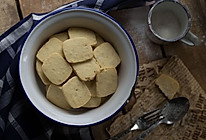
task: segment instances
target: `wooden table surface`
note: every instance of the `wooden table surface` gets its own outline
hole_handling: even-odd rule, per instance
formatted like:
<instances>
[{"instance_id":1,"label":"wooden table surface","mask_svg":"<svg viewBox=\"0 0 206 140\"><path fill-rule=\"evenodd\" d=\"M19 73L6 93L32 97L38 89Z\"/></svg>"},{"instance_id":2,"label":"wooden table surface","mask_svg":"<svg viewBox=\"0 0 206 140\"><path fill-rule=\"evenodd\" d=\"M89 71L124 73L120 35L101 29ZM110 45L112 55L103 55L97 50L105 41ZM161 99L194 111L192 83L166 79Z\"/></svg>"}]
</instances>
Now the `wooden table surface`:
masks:
<instances>
[{"instance_id":1,"label":"wooden table surface","mask_svg":"<svg viewBox=\"0 0 206 140\"><path fill-rule=\"evenodd\" d=\"M116 11L109 13L112 16L123 25L123 26L128 32L132 38L135 44L136 48L138 52L140 65L144 63L147 63L153 60L160 59L168 56L177 55L184 63L188 68L204 90L206 91L206 0L179 0L186 5L189 10L192 17L192 22L191 31L199 37L200 43L194 47L190 47L180 42L173 43L168 45L157 45L149 41L145 35L146 21L143 21L147 15L145 8L140 8L128 9ZM0 11L1 15L0 22L0 34L4 33L8 29L13 25L31 13L41 13L50 11L66 3L70 2L75 0L60 0L56 1L50 0L0 0ZM109 124L111 120L109 120L103 123L92 127L93 131L94 137L99 140L107 138L105 127ZM142 14L133 14L137 12Z\"/></svg>"}]
</instances>

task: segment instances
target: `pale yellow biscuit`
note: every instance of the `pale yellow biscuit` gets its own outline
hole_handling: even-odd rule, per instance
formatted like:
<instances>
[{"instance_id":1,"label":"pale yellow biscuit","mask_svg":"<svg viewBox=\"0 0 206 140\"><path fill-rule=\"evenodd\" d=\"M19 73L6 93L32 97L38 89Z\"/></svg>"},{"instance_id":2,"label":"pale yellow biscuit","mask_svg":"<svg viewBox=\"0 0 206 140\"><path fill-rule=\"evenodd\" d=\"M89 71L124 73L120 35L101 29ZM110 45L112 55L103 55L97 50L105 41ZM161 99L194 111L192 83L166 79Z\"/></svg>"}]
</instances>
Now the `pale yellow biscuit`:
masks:
<instances>
[{"instance_id":1,"label":"pale yellow biscuit","mask_svg":"<svg viewBox=\"0 0 206 140\"><path fill-rule=\"evenodd\" d=\"M101 71L102 72L97 73L96 78L96 87L97 97L104 97L114 93L116 91L117 87L117 72L115 68L106 68Z\"/></svg>"},{"instance_id":2,"label":"pale yellow biscuit","mask_svg":"<svg viewBox=\"0 0 206 140\"><path fill-rule=\"evenodd\" d=\"M117 66L120 62L120 58L115 50L111 44L107 42L106 42L104 43L103 43L94 49L94 56L101 67L102 68L108 68L113 67L113 68Z\"/></svg>"},{"instance_id":3,"label":"pale yellow biscuit","mask_svg":"<svg viewBox=\"0 0 206 140\"><path fill-rule=\"evenodd\" d=\"M172 99L175 95L179 89L179 83L173 78L168 75L164 74L161 74L155 81L155 83L165 95L168 99Z\"/></svg>"},{"instance_id":4,"label":"pale yellow biscuit","mask_svg":"<svg viewBox=\"0 0 206 140\"><path fill-rule=\"evenodd\" d=\"M80 63L76 63L72 64L72 66L75 72L80 79L84 81L88 81L93 80L96 75L96 73L100 70L100 66L99 65L94 58L91 59Z\"/></svg>"},{"instance_id":5,"label":"pale yellow biscuit","mask_svg":"<svg viewBox=\"0 0 206 140\"><path fill-rule=\"evenodd\" d=\"M67 101L71 106L71 107L75 108L79 108L86 104L91 98L91 94L85 83L80 80L77 76L75 76L71 78L63 85L62 89L63 91L63 93Z\"/></svg>"},{"instance_id":6,"label":"pale yellow biscuit","mask_svg":"<svg viewBox=\"0 0 206 140\"><path fill-rule=\"evenodd\" d=\"M50 55L50 57L43 62L42 69L44 73L49 80L50 81L54 84L56 85L60 85L61 84L70 76L72 72L72 68L68 62L60 55L56 53L54 53Z\"/></svg>"},{"instance_id":7,"label":"pale yellow biscuit","mask_svg":"<svg viewBox=\"0 0 206 140\"><path fill-rule=\"evenodd\" d=\"M49 85L51 83L45 75L42 70L42 62L40 62L37 58L36 63L36 69L37 73L39 76L41 80L44 84L45 85Z\"/></svg>"},{"instance_id":8,"label":"pale yellow biscuit","mask_svg":"<svg viewBox=\"0 0 206 140\"><path fill-rule=\"evenodd\" d=\"M100 106L101 102L101 98L99 97L92 97L86 104L81 107L90 108L94 108Z\"/></svg>"},{"instance_id":9,"label":"pale yellow biscuit","mask_svg":"<svg viewBox=\"0 0 206 140\"><path fill-rule=\"evenodd\" d=\"M60 32L62 33L58 33L51 36L51 38L54 38L52 37L57 38L63 42L69 38L68 35L68 33L66 32Z\"/></svg>"},{"instance_id":10,"label":"pale yellow biscuit","mask_svg":"<svg viewBox=\"0 0 206 140\"><path fill-rule=\"evenodd\" d=\"M103 104L107 102L111 97L113 95L108 95L110 96L102 97L101 98L101 104Z\"/></svg>"},{"instance_id":11,"label":"pale yellow biscuit","mask_svg":"<svg viewBox=\"0 0 206 140\"><path fill-rule=\"evenodd\" d=\"M104 41L103 39L99 34L95 33L97 42L96 45L93 46L96 47L105 42Z\"/></svg>"},{"instance_id":12,"label":"pale yellow biscuit","mask_svg":"<svg viewBox=\"0 0 206 140\"><path fill-rule=\"evenodd\" d=\"M73 63L82 62L92 58L93 56L93 52L92 48L89 44L88 39L84 37L79 37L75 38L69 39L63 42L63 51L66 58L69 63Z\"/></svg>"},{"instance_id":13,"label":"pale yellow biscuit","mask_svg":"<svg viewBox=\"0 0 206 140\"><path fill-rule=\"evenodd\" d=\"M59 107L67 110L71 108L71 107L66 100L63 94L62 90L60 86L58 86L51 84L48 88L46 95L46 98L55 105Z\"/></svg>"},{"instance_id":14,"label":"pale yellow biscuit","mask_svg":"<svg viewBox=\"0 0 206 140\"><path fill-rule=\"evenodd\" d=\"M90 91L92 97L96 97L97 96L96 93L96 80L92 80L90 81L86 81L85 83L88 88Z\"/></svg>"},{"instance_id":15,"label":"pale yellow biscuit","mask_svg":"<svg viewBox=\"0 0 206 140\"><path fill-rule=\"evenodd\" d=\"M45 86L46 92L51 84L50 82L50 85L47 85Z\"/></svg>"},{"instance_id":16,"label":"pale yellow biscuit","mask_svg":"<svg viewBox=\"0 0 206 140\"><path fill-rule=\"evenodd\" d=\"M75 27L70 27L68 30L68 34L70 38L83 37L84 37L88 38L89 42L89 45L93 46L97 43L95 33L91 30L85 28Z\"/></svg>"},{"instance_id":17,"label":"pale yellow biscuit","mask_svg":"<svg viewBox=\"0 0 206 140\"><path fill-rule=\"evenodd\" d=\"M62 41L58 40L60 39L54 38L50 38L49 41L44 44L39 50L36 55L37 58L42 62L50 56L50 54L54 53L58 53L62 56L63 56L62 45Z\"/></svg>"}]
</instances>

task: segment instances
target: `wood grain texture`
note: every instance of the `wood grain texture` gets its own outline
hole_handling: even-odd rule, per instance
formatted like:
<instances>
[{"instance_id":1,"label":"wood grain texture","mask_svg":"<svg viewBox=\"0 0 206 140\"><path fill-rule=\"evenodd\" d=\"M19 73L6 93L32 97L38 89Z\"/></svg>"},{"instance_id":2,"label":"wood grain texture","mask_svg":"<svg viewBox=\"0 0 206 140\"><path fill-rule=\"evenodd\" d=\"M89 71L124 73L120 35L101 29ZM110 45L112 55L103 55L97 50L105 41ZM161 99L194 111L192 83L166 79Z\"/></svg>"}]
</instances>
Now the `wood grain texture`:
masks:
<instances>
[{"instance_id":1,"label":"wood grain texture","mask_svg":"<svg viewBox=\"0 0 206 140\"><path fill-rule=\"evenodd\" d=\"M41 13L48 12L57 8L58 7L73 1L76 1L74 0L19 0L20 4L20 5L22 12L23 17L25 17L31 13Z\"/></svg>"},{"instance_id":2,"label":"wood grain texture","mask_svg":"<svg viewBox=\"0 0 206 140\"><path fill-rule=\"evenodd\" d=\"M150 7L138 7L140 8L135 8L122 10L116 11L111 12L110 15L116 19L125 29L128 32L132 39L136 48L138 53L139 61L140 65L147 63L153 60L156 60L162 58L162 52L160 46L153 43L148 39L145 33L145 32L147 29L147 15L149 8Z\"/></svg>"},{"instance_id":3,"label":"wood grain texture","mask_svg":"<svg viewBox=\"0 0 206 140\"><path fill-rule=\"evenodd\" d=\"M16 6L15 0L1 0L0 3L0 12L1 16L0 21L0 35L10 28L13 25L19 21L19 18Z\"/></svg>"},{"instance_id":4,"label":"wood grain texture","mask_svg":"<svg viewBox=\"0 0 206 140\"><path fill-rule=\"evenodd\" d=\"M190 47L186 45L181 42L177 42L172 44L166 45L164 47L165 52L167 56L176 55L182 60L194 76L204 90L206 91L206 80L205 76L206 72L206 26L206 4L205 0L181 0L181 1L189 10L192 17L192 23L191 30L195 35L199 37L200 42L199 45L198 45L194 47Z\"/></svg>"}]
</instances>

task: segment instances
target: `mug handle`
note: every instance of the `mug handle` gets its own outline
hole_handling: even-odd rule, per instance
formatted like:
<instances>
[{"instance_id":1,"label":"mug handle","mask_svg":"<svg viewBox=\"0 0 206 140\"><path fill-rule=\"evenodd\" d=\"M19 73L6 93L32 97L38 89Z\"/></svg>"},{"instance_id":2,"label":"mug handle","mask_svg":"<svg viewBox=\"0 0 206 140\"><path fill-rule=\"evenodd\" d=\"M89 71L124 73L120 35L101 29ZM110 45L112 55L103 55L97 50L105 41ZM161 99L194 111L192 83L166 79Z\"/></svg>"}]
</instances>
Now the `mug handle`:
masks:
<instances>
[{"instance_id":1,"label":"mug handle","mask_svg":"<svg viewBox=\"0 0 206 140\"><path fill-rule=\"evenodd\" d=\"M198 44L199 42L199 41L198 37L191 32L189 31L186 35L186 36L181 39L182 42L190 46L194 46Z\"/></svg>"}]
</instances>

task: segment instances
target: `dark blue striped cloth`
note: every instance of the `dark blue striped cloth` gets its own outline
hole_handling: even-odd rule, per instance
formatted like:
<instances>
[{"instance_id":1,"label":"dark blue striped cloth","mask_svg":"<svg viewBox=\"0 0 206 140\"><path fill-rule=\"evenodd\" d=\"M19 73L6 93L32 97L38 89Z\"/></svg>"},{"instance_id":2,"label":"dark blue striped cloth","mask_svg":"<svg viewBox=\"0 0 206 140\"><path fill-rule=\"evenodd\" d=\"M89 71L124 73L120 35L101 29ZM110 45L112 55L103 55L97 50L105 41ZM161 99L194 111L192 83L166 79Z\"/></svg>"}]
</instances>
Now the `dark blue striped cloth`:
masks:
<instances>
[{"instance_id":1,"label":"dark blue striped cloth","mask_svg":"<svg viewBox=\"0 0 206 140\"><path fill-rule=\"evenodd\" d=\"M62 140L66 139L69 140L91 140L92 138L90 127L79 128L71 127L66 126L53 121L49 119L38 111L29 101L24 93L20 83L18 67L19 62L19 58L21 50L21 45L25 37L31 28L42 18L49 13L45 13L43 14L31 14L12 27L10 29L0 36L0 140L45 140L43 139L57 140L55 139ZM119 9L142 6L153 4L155 0L77 0L79 1L72 2L62 6L55 10L71 7L77 7L81 6L93 8L106 12Z\"/></svg>"}]
</instances>

